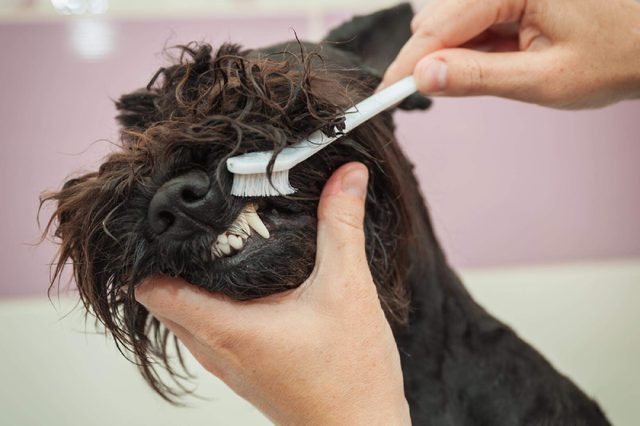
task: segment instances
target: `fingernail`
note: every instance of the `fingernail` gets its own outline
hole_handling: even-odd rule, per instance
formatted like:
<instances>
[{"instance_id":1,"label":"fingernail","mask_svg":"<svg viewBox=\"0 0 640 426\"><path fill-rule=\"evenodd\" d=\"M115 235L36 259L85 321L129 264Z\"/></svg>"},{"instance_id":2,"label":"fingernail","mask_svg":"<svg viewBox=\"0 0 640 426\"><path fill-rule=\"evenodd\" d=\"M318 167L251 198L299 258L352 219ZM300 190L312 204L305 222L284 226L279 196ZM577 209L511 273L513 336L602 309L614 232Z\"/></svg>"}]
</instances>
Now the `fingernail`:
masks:
<instances>
[{"instance_id":1,"label":"fingernail","mask_svg":"<svg viewBox=\"0 0 640 426\"><path fill-rule=\"evenodd\" d=\"M361 198L365 198L367 187L367 183L368 175L367 170L361 167L357 167L346 173L342 180L341 185L342 191L348 194Z\"/></svg>"},{"instance_id":2,"label":"fingernail","mask_svg":"<svg viewBox=\"0 0 640 426\"><path fill-rule=\"evenodd\" d=\"M419 72L423 85L424 90L428 93L435 93L444 91L447 83L447 66L445 62L433 59L427 59L421 63Z\"/></svg>"}]
</instances>

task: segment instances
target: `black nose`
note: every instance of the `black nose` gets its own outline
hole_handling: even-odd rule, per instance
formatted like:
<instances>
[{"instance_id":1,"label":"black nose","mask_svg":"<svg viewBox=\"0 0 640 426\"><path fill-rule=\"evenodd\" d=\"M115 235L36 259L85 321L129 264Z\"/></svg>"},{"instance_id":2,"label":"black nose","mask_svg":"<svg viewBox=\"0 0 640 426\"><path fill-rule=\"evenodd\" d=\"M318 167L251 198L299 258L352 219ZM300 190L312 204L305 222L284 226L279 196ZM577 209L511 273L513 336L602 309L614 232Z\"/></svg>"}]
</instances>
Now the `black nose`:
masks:
<instances>
[{"instance_id":1,"label":"black nose","mask_svg":"<svg viewBox=\"0 0 640 426\"><path fill-rule=\"evenodd\" d=\"M210 180L207 174L201 171L193 171L172 179L161 186L153 197L149 205L147 217L150 226L155 235L166 234L174 238L180 238L187 237L194 232L205 229L207 223L211 221L213 199L210 189Z\"/></svg>"}]
</instances>

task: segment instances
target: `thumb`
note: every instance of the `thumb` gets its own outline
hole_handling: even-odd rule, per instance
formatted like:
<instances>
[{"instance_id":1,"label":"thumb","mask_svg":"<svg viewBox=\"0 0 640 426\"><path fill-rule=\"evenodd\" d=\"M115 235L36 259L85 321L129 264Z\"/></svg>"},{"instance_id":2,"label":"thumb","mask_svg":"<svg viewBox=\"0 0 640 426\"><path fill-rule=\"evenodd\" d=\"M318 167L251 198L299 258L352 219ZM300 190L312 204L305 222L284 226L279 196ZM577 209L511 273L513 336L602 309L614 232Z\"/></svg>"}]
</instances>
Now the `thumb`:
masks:
<instances>
[{"instance_id":1,"label":"thumb","mask_svg":"<svg viewBox=\"0 0 640 426\"><path fill-rule=\"evenodd\" d=\"M361 265L367 266L367 262L364 246L365 240L363 227L368 177L368 170L362 163L348 163L336 170L325 185L319 202L318 213L316 269L328 268L336 271Z\"/></svg>"},{"instance_id":2,"label":"thumb","mask_svg":"<svg viewBox=\"0 0 640 426\"><path fill-rule=\"evenodd\" d=\"M419 91L423 93L450 96L466 96L489 95L498 96L530 102L540 102L542 89L545 83L545 73L543 63L546 63L546 53L540 52L511 52L491 53L459 48L441 50L433 53L420 60L415 67L414 72Z\"/></svg>"}]
</instances>

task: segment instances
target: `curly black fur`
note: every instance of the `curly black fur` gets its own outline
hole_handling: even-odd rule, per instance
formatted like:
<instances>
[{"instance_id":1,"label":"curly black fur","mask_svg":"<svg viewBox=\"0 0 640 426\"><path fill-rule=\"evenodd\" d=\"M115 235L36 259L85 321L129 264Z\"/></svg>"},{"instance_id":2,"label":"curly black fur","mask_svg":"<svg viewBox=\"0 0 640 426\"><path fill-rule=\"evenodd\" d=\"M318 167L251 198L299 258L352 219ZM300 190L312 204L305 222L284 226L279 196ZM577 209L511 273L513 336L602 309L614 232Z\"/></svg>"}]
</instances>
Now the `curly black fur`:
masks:
<instances>
[{"instance_id":1,"label":"curly black fur","mask_svg":"<svg viewBox=\"0 0 640 426\"><path fill-rule=\"evenodd\" d=\"M494 319L473 301L449 267L435 237L412 168L397 144L390 113L383 113L292 170L291 181L298 190L295 196L248 200L229 196L231 177L224 165L229 156L256 150L280 150L319 129L329 133L341 132L343 111L374 91L384 68L409 36L410 7L401 6L349 22L331 33L321 45L295 42L257 50L244 50L235 45L224 45L215 53L208 44L181 46L177 63L159 70L145 88L123 96L116 102L122 127L121 144L96 171L68 181L60 191L47 194L42 200L57 203L49 225L60 244L52 286L60 276L66 264L70 264L85 308L96 316L124 352L131 353L148 383L167 400L174 401L185 391L180 371L173 367L167 355L172 336L132 295L136 285L153 274L170 274L237 299L249 299L292 288L303 282L313 268L317 200L325 180L341 165L350 161L362 161L370 170L365 223L367 256L384 310L392 324L401 355L407 394L414 424L607 424L605 417L596 405L507 327ZM205 173L212 181L209 195L214 201L204 231L178 239L151 231L147 218L148 205L160 187L169 180L192 172ZM256 204L273 237L266 241L247 243L241 254L222 260L211 257L211 248L217 234L227 229L249 201ZM400 106L410 109L427 107L430 101L414 95ZM162 381L156 366L163 366L175 381L168 384Z\"/></svg>"}]
</instances>

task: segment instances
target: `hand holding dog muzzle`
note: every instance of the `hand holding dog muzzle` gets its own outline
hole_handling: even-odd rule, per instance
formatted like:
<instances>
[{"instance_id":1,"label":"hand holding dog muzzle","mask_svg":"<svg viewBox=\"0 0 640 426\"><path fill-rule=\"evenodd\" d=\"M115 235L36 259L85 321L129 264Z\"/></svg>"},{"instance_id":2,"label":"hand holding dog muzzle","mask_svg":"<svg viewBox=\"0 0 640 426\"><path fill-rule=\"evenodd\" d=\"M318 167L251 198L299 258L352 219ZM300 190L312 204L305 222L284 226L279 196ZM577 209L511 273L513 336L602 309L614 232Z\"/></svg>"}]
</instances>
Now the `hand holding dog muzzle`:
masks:
<instances>
[{"instance_id":1,"label":"hand holding dog muzzle","mask_svg":"<svg viewBox=\"0 0 640 426\"><path fill-rule=\"evenodd\" d=\"M255 300L239 302L201 289L176 278L156 277L145 282L136 289L136 299L175 334L203 366L278 424L410 424L408 405L405 399L399 356L390 327L382 310L367 262L363 226L368 171L359 163L349 163L336 171L325 185L318 209L317 253L314 271L301 286L290 291Z\"/></svg>"}]
</instances>

